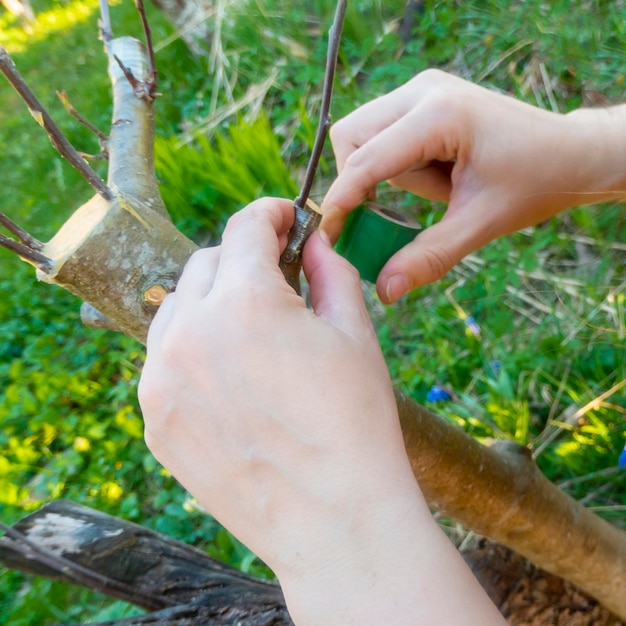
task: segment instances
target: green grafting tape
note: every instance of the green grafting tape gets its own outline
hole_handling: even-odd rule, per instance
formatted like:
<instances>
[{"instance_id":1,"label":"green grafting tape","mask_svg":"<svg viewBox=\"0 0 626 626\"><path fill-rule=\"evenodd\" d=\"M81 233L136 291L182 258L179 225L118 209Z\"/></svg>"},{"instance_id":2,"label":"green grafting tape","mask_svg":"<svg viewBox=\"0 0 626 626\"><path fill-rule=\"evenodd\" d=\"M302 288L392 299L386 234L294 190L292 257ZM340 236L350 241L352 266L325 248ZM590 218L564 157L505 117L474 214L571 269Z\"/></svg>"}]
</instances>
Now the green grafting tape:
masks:
<instances>
[{"instance_id":1,"label":"green grafting tape","mask_svg":"<svg viewBox=\"0 0 626 626\"><path fill-rule=\"evenodd\" d=\"M370 202L352 212L336 245L336 251L347 259L358 269L362 279L375 283L380 271L387 261L399 250L414 239L421 229L419 224L397 211L375 203Z\"/></svg>"}]
</instances>

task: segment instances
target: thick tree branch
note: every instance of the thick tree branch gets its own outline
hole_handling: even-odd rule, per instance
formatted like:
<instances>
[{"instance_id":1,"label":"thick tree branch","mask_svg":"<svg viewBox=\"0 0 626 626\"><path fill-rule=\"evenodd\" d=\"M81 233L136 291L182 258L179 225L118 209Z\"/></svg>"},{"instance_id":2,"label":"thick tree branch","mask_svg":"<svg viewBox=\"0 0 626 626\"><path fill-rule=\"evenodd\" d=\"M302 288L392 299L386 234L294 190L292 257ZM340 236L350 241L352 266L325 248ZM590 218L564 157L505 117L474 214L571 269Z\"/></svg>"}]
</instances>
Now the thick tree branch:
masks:
<instances>
[{"instance_id":1,"label":"thick tree branch","mask_svg":"<svg viewBox=\"0 0 626 626\"><path fill-rule=\"evenodd\" d=\"M108 144L109 150L109 162L108 183L112 188L120 190L128 197L137 199L141 204L165 216L168 214L158 190L158 183L154 170L154 112L152 98L143 98L141 93L149 91L150 68L144 44L130 37L123 37L110 40L107 47L109 62L109 76L112 84L114 105L112 125ZM126 70L130 71L135 80L142 86L138 93L130 83L118 61L119 59Z\"/></svg>"},{"instance_id":2,"label":"thick tree branch","mask_svg":"<svg viewBox=\"0 0 626 626\"><path fill-rule=\"evenodd\" d=\"M67 139L53 121L50 116L20 75L8 52L0 45L0 69L28 107L32 116L46 131L52 144L59 153L63 157L77 170L102 198L106 200L112 199L113 195L110 189L98 175L85 161Z\"/></svg>"},{"instance_id":3,"label":"thick tree branch","mask_svg":"<svg viewBox=\"0 0 626 626\"><path fill-rule=\"evenodd\" d=\"M122 623L182 624L185 616L194 616L193 624L226 624L292 626L280 587L276 584L244 574L197 549L121 519L66 501L55 501L17 523L13 528L2 525L7 535L0 539L0 560L5 566L33 574L79 584L104 591L109 595L148 609L165 609L144 618L133 618Z\"/></svg>"}]
</instances>

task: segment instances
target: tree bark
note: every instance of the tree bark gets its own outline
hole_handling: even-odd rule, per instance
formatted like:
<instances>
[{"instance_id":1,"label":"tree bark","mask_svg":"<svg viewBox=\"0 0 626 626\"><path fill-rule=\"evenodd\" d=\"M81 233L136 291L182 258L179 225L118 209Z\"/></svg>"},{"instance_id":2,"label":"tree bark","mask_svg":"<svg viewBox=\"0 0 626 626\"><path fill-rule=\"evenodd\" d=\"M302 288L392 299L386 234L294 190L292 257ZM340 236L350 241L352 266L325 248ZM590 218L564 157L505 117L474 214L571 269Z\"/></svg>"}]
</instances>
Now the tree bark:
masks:
<instances>
[{"instance_id":1,"label":"tree bark","mask_svg":"<svg viewBox=\"0 0 626 626\"><path fill-rule=\"evenodd\" d=\"M14 527L29 543L7 536L0 539L0 561L7 567L36 575L95 588L111 596L150 610L159 609L145 616L132 618L116 623L130 625L147 623L170 624L230 624L292 626L281 589L277 584L249 576L188 545L176 541L137 525L68 501L55 501L17 523ZM98 573L97 581L85 577L84 569ZM42 562L42 554L37 549L45 553L48 562ZM72 564L80 565L80 569L72 569Z\"/></svg>"}]
</instances>

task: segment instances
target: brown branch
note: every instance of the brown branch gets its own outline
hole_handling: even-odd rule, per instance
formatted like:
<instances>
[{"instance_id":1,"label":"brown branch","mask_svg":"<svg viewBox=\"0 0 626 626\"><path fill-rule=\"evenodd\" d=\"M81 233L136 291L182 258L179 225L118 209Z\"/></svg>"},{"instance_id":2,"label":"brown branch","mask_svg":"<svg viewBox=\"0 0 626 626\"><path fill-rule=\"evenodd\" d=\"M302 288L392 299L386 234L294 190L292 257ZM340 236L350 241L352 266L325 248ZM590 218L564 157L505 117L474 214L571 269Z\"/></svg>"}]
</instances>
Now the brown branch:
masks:
<instances>
[{"instance_id":1,"label":"brown branch","mask_svg":"<svg viewBox=\"0 0 626 626\"><path fill-rule=\"evenodd\" d=\"M156 91L158 82L158 75L156 66L154 50L151 32L145 11L145 8L143 0L136 0L136 6L140 16L146 40L149 67L147 75L145 80L149 97L154 100L157 95Z\"/></svg>"},{"instance_id":2,"label":"brown branch","mask_svg":"<svg viewBox=\"0 0 626 626\"><path fill-rule=\"evenodd\" d=\"M330 111L334 79L337 62L342 30L347 7L347 0L339 0L336 9L334 20L329 32L329 44L328 48L319 123L313 148L305 173L304 180L299 194L294 203L295 218L294 223L290 231L287 245L281 257L280 267L288 283L296 292L300 293L300 276L302 252L307 239L317 228L321 220L321 213L308 201L311 189L331 123Z\"/></svg>"},{"instance_id":3,"label":"brown branch","mask_svg":"<svg viewBox=\"0 0 626 626\"><path fill-rule=\"evenodd\" d=\"M44 248L44 244L35 238L15 223L3 213L0 213L0 225L4 226L7 230L18 238L17 241L0 233L0 246L15 253L25 260L44 271L48 271L52 265L52 260L41 252Z\"/></svg>"},{"instance_id":4,"label":"brown branch","mask_svg":"<svg viewBox=\"0 0 626 626\"><path fill-rule=\"evenodd\" d=\"M95 134L101 142L106 143L108 136L85 118L72 105L66 92L57 90L56 93L65 108L79 123L83 125Z\"/></svg>"},{"instance_id":5,"label":"brown branch","mask_svg":"<svg viewBox=\"0 0 626 626\"><path fill-rule=\"evenodd\" d=\"M0 246L15 253L23 259L34 265L44 271L48 271L51 267L51 260L46 256L22 243L0 234Z\"/></svg>"},{"instance_id":6,"label":"brown branch","mask_svg":"<svg viewBox=\"0 0 626 626\"><path fill-rule=\"evenodd\" d=\"M104 199L111 200L113 195L110 189L98 175L84 160L60 130L19 73L6 49L0 46L0 69L10 83L28 107L31 114L47 133L52 144L62 157L66 159Z\"/></svg>"},{"instance_id":7,"label":"brown branch","mask_svg":"<svg viewBox=\"0 0 626 626\"><path fill-rule=\"evenodd\" d=\"M329 43L327 55L326 68L323 86L322 99L319 122L313 149L306 170L303 184L299 195L294 202L294 206L301 209L305 208L310 192L314 178L331 123L330 109L331 105L334 80L343 25L347 8L347 0L339 0L337 6L334 20L329 32Z\"/></svg>"},{"instance_id":8,"label":"brown branch","mask_svg":"<svg viewBox=\"0 0 626 626\"><path fill-rule=\"evenodd\" d=\"M0 224L5 227L8 231L17 236L20 242L26 245L34 251L40 251L44 248L43 243L38 240L23 229L9 218L4 213L0 213Z\"/></svg>"},{"instance_id":9,"label":"brown branch","mask_svg":"<svg viewBox=\"0 0 626 626\"><path fill-rule=\"evenodd\" d=\"M121 581L104 576L61 555L55 554L49 550L39 545L18 530L0 522L0 530L4 531L6 536L10 537L13 541L10 548L28 558L36 558L38 562L66 577L70 577L77 583L109 595L113 593L118 597L135 598L134 587ZM141 607L152 610L165 608L169 605L160 597L148 594L143 594L144 603Z\"/></svg>"}]
</instances>

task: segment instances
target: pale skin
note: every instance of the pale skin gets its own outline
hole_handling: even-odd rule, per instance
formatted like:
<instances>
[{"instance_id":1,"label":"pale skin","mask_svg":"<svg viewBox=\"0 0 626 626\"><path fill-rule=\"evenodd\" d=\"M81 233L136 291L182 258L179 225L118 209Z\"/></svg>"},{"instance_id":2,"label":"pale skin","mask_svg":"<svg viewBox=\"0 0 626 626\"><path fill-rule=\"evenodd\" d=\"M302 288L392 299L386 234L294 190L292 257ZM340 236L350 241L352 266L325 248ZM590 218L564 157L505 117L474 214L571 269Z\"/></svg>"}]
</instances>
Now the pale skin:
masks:
<instances>
[{"instance_id":1,"label":"pale skin","mask_svg":"<svg viewBox=\"0 0 626 626\"><path fill-rule=\"evenodd\" d=\"M323 201L325 216L322 226L335 241L349 212L373 193L377 184L384 180L424 198L449 202L444 219L422 232L415 241L392 257L378 276L377 291L382 301L389 304L416 287L440 279L462 258L498 237L538 223L572 206L626 198L626 105L600 109L583 109L564 115L545 111L437 70L427 70L394 91L362 106L330 129L339 174Z\"/></svg>"},{"instance_id":2,"label":"pale skin","mask_svg":"<svg viewBox=\"0 0 626 626\"><path fill-rule=\"evenodd\" d=\"M331 134L341 172L327 196L324 229L310 237L304 252L304 270L310 285L312 311L286 283L277 264L293 219L292 202L275 199L258 200L230 219L220 246L193 254L174 293L165 300L152 324L147 342L148 354L139 389L147 444L156 456L202 505L272 568L280 580L292 618L298 626L357 625L500 625L505 623L430 514L407 459L388 373L364 304L358 273L334 252L325 233L336 238L346 214L386 178L422 195L451 201L446 217L389 261L379 277L378 291L386 302L400 297L388 278L393 275L409 277L402 291L442 276L459 258L495 237L539 221L579 202L618 197L626 168L624 151L607 119L624 125L624 111L553 115L439 73L430 72L386 97L386 102L374 101L339 123ZM587 125L606 139L599 143Z\"/></svg>"}]
</instances>

